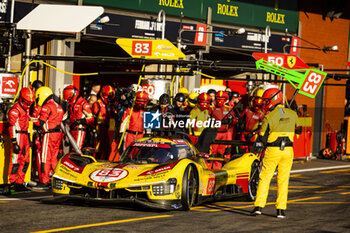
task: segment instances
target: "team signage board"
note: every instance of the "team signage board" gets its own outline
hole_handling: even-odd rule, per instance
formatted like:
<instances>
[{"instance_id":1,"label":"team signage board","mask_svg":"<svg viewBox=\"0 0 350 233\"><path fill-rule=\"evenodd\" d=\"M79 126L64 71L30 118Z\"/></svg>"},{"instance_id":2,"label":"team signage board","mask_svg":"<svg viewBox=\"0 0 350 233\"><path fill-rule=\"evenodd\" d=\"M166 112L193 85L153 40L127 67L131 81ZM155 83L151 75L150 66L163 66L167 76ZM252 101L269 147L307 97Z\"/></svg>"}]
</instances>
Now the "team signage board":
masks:
<instances>
[{"instance_id":1,"label":"team signage board","mask_svg":"<svg viewBox=\"0 0 350 233\"><path fill-rule=\"evenodd\" d=\"M148 93L150 99L156 99L158 100L161 95L165 93L170 94L170 87L171 85L170 80L164 80L146 79L142 81L141 86L142 90Z\"/></svg>"},{"instance_id":2,"label":"team signage board","mask_svg":"<svg viewBox=\"0 0 350 233\"><path fill-rule=\"evenodd\" d=\"M273 34L270 36L265 38L265 34L260 32L248 31L247 29L246 33L240 35L236 34L233 36L224 36L228 34L233 30L231 29L220 27L213 27L213 31L219 32L213 34L212 45L215 46L244 49L249 50L255 50L258 52L264 52L265 39L267 43L267 51L276 53L277 52L283 53L283 48L286 44L290 44L292 36L280 35Z\"/></svg>"},{"instance_id":3,"label":"team signage board","mask_svg":"<svg viewBox=\"0 0 350 233\"><path fill-rule=\"evenodd\" d=\"M253 53L253 57L257 60L264 59L264 60L285 68L290 69L309 69L310 67L306 64L298 57L294 55L285 54L269 53Z\"/></svg>"},{"instance_id":4,"label":"team signage board","mask_svg":"<svg viewBox=\"0 0 350 233\"><path fill-rule=\"evenodd\" d=\"M261 59L256 62L257 69L261 69L274 74L282 77L289 81L294 88L299 89L298 93L302 94L311 98L315 98L316 95L324 81L327 75L327 73L314 69L305 69L303 73L299 72L303 70L298 71L286 68L273 63L267 61L263 59Z\"/></svg>"},{"instance_id":5,"label":"team signage board","mask_svg":"<svg viewBox=\"0 0 350 233\"><path fill-rule=\"evenodd\" d=\"M281 0L277 1L255 1L247 0L241 1L219 0L158 0L154 1L146 0L130 0L126 1L100 0L84 0L84 4L105 6L142 12L158 13L161 9L165 11L166 15L171 15L179 18L182 13L186 17L203 20L207 20L207 10L209 6L212 10L212 21L239 25L243 25L261 28L265 28L268 24L273 30L285 31L286 28L290 32L298 32L299 16L298 1ZM67 0L75 3L77 0Z\"/></svg>"},{"instance_id":6,"label":"team signage board","mask_svg":"<svg viewBox=\"0 0 350 233\"><path fill-rule=\"evenodd\" d=\"M18 83L19 79L18 75L9 73L0 73L0 97L3 98L13 98L17 91L18 87Z\"/></svg>"},{"instance_id":7,"label":"team signage board","mask_svg":"<svg viewBox=\"0 0 350 233\"><path fill-rule=\"evenodd\" d=\"M92 35L105 36L118 38L153 39L161 39L162 26L162 22L157 22L156 18L149 18L115 14L105 13L100 17L107 16L110 18L110 22L106 24L100 24L96 22L90 24L86 29L86 35ZM221 31L223 34L217 33L213 34L212 45L217 46L231 48L236 48L250 50L255 50L260 52L264 52L264 43L265 39L264 32L248 31L248 29L244 35L223 36L233 29L229 28L219 27L213 27L213 31ZM177 21L166 20L165 38L171 42L176 43L179 35L179 29L196 30L199 24L183 23L181 24ZM282 54L284 45L291 43L291 36L272 34L270 37L266 38L268 42L268 51L276 53L281 52ZM33 7L32 3L20 2L16 1L15 8L16 13L14 22L17 22L30 12ZM192 32L183 32L181 36L182 42L188 44L194 44L196 39L196 33ZM200 43L202 38L198 34L197 39ZM204 35L203 39L208 39L205 35L207 33L200 33ZM10 6L7 7L7 13L9 10ZM123 1L125 4L129 1ZM35 3L34 7L38 5ZM204 40L202 43L204 47Z\"/></svg>"},{"instance_id":8,"label":"team signage board","mask_svg":"<svg viewBox=\"0 0 350 233\"><path fill-rule=\"evenodd\" d=\"M131 56L135 58L142 58L142 57L150 59L168 59L172 60L177 59L185 59L185 55L168 40L159 40L137 39L116 39L116 43L122 48Z\"/></svg>"},{"instance_id":9,"label":"team signage board","mask_svg":"<svg viewBox=\"0 0 350 233\"><path fill-rule=\"evenodd\" d=\"M204 31L202 32L196 32L195 37L194 45L195 43L195 45L206 46L207 42L207 33L205 33L207 30L207 25L203 24L197 24L196 31Z\"/></svg>"},{"instance_id":10,"label":"team signage board","mask_svg":"<svg viewBox=\"0 0 350 233\"><path fill-rule=\"evenodd\" d=\"M293 55L299 55L300 51L300 38L295 36L293 36L292 39L290 48L290 52L289 53Z\"/></svg>"}]
</instances>

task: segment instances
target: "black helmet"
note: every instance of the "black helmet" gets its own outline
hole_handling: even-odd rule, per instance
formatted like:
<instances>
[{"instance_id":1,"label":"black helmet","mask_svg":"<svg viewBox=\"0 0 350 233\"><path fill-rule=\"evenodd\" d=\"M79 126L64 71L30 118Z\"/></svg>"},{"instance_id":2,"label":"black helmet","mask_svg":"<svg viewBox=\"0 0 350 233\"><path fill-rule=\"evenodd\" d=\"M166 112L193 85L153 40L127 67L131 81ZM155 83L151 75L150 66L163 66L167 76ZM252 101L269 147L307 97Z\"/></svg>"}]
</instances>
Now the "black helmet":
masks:
<instances>
[{"instance_id":1,"label":"black helmet","mask_svg":"<svg viewBox=\"0 0 350 233\"><path fill-rule=\"evenodd\" d=\"M184 103L186 99L186 96L182 93L177 93L175 97L175 101L178 101Z\"/></svg>"},{"instance_id":2,"label":"black helmet","mask_svg":"<svg viewBox=\"0 0 350 233\"><path fill-rule=\"evenodd\" d=\"M216 90L214 89L209 89L207 92L207 94L211 94L212 93L216 94Z\"/></svg>"},{"instance_id":3,"label":"black helmet","mask_svg":"<svg viewBox=\"0 0 350 233\"><path fill-rule=\"evenodd\" d=\"M39 80L35 80L32 84L31 86L33 87L31 88L36 90L45 85L44 84L43 82Z\"/></svg>"},{"instance_id":4,"label":"black helmet","mask_svg":"<svg viewBox=\"0 0 350 233\"><path fill-rule=\"evenodd\" d=\"M159 99L159 104L161 105L170 104L170 98L168 94L162 94Z\"/></svg>"}]
</instances>

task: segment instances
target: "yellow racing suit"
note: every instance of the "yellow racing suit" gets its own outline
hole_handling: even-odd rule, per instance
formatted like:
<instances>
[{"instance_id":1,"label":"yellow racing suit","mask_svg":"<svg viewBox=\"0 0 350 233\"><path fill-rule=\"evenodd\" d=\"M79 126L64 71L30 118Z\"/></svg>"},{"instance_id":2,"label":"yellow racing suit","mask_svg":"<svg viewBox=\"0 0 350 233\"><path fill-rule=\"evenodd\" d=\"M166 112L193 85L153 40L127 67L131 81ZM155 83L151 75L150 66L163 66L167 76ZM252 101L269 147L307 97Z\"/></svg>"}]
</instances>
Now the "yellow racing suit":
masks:
<instances>
[{"instance_id":1,"label":"yellow racing suit","mask_svg":"<svg viewBox=\"0 0 350 233\"><path fill-rule=\"evenodd\" d=\"M197 127L197 121L201 121L204 122L210 118L209 111L207 110L202 110L197 106L191 110L190 115L190 122L195 122L193 128L190 123L189 128L189 130L190 134L194 136L199 137L202 132L205 128L203 124L200 124L201 127Z\"/></svg>"},{"instance_id":2,"label":"yellow racing suit","mask_svg":"<svg viewBox=\"0 0 350 233\"><path fill-rule=\"evenodd\" d=\"M295 133L300 134L301 132L301 127L298 118L297 113L292 110L285 108L281 105L277 105L276 108L266 115L263 121L261 130L259 133L259 141L262 141L266 147L262 170L260 176L256 199L254 205L257 207L265 207L271 180L274 174L276 167L278 167L277 181L278 189L276 204L276 209L286 210L288 191L289 176L293 161L294 154L293 151L293 138Z\"/></svg>"}]
</instances>

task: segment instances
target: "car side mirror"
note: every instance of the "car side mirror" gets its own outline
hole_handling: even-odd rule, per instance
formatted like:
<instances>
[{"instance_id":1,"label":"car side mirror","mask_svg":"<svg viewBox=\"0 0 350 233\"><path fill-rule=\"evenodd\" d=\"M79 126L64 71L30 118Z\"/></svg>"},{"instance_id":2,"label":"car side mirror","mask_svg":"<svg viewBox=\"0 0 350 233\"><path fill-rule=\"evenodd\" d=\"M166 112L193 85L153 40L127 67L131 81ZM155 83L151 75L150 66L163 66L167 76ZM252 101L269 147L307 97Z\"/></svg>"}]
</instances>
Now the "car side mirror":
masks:
<instances>
[{"instance_id":1,"label":"car side mirror","mask_svg":"<svg viewBox=\"0 0 350 233\"><path fill-rule=\"evenodd\" d=\"M202 158L209 158L210 157L209 154L205 153L197 153L196 156Z\"/></svg>"}]
</instances>

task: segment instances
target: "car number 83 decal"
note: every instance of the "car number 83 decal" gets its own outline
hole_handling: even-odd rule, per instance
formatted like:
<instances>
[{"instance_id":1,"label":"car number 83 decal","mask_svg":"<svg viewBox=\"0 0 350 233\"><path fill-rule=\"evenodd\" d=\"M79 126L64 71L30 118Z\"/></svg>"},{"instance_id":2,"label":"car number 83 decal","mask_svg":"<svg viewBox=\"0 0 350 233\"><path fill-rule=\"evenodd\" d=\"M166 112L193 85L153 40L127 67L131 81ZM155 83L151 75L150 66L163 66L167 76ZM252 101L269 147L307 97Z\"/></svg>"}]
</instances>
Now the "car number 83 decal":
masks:
<instances>
[{"instance_id":1,"label":"car number 83 decal","mask_svg":"<svg viewBox=\"0 0 350 233\"><path fill-rule=\"evenodd\" d=\"M124 178L128 175L128 171L123 169L115 168L104 168L106 169L101 169L97 170L92 173L91 173L90 177L93 181L98 182L112 182L123 179Z\"/></svg>"}]
</instances>

